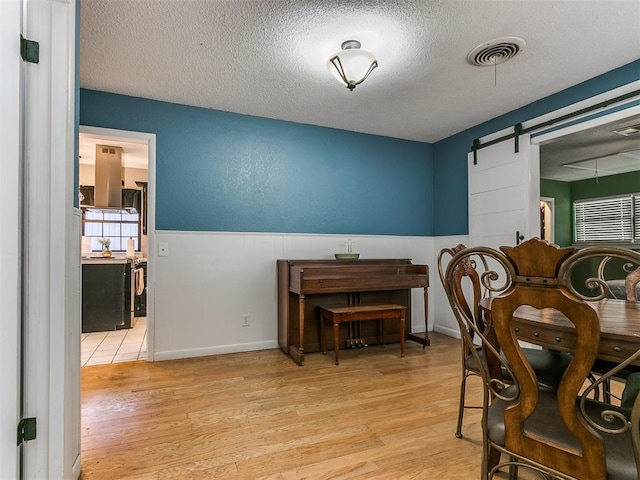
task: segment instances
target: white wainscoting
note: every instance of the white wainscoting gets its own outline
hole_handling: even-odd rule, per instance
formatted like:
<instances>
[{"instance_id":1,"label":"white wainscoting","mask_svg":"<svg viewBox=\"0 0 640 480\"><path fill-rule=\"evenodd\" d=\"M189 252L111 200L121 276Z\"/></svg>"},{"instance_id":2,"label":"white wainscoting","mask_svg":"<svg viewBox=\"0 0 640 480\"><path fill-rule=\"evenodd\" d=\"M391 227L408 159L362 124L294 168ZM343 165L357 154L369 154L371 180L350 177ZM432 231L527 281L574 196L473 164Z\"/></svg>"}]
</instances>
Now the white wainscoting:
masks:
<instances>
[{"instance_id":1,"label":"white wainscoting","mask_svg":"<svg viewBox=\"0 0 640 480\"><path fill-rule=\"evenodd\" d=\"M361 254L361 258L411 258L415 264L428 264L430 269L429 312L429 329L456 336L458 331L439 282L435 260L440 248L466 241L466 237L419 237L275 234L262 234L156 231L155 269L153 323L149 333L154 335L153 360L161 360L264 349L277 348L277 284L276 259L300 259L333 258L333 254L346 251L346 243L349 238L354 241L353 251ZM420 289L414 289L412 297L413 331L424 330L423 297ZM169 253L168 257L156 257L158 243L167 243ZM243 326L243 314L249 314L249 326Z\"/></svg>"},{"instance_id":2,"label":"white wainscoting","mask_svg":"<svg viewBox=\"0 0 640 480\"><path fill-rule=\"evenodd\" d=\"M452 248L461 243L468 246L468 236L451 236L447 237L436 237L433 239L434 245L433 261L431 269L432 282L430 288L430 296L433 300L432 303L434 311L434 331L453 337L460 338L459 328L447 299L440 281L437 269L437 257L441 249L446 248Z\"/></svg>"}]
</instances>

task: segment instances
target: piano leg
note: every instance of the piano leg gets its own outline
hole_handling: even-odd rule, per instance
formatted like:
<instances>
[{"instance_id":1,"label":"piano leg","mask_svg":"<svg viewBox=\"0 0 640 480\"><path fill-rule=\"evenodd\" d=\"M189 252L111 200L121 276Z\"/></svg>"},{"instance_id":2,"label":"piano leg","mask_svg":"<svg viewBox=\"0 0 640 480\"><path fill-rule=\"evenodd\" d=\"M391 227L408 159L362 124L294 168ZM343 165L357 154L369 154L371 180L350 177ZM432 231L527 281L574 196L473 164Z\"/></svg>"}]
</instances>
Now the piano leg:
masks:
<instances>
[{"instance_id":1,"label":"piano leg","mask_svg":"<svg viewBox=\"0 0 640 480\"><path fill-rule=\"evenodd\" d=\"M430 339L428 333L428 290L425 286L424 291L424 298L425 320L425 337L423 346L423 350L427 345L430 345Z\"/></svg>"},{"instance_id":2,"label":"piano leg","mask_svg":"<svg viewBox=\"0 0 640 480\"><path fill-rule=\"evenodd\" d=\"M409 325L409 331L406 336L408 339L416 342L422 344L423 348L430 345L430 340L428 332L428 289L426 286L424 289L424 302L425 324L425 328L424 337L418 335L418 333L411 333L411 325ZM410 296L408 301L411 301Z\"/></svg>"},{"instance_id":3,"label":"piano leg","mask_svg":"<svg viewBox=\"0 0 640 480\"><path fill-rule=\"evenodd\" d=\"M404 309L403 308L400 314L400 341L401 353L401 357L405 357L405 335L406 329L405 331L406 314L406 310Z\"/></svg>"},{"instance_id":4,"label":"piano leg","mask_svg":"<svg viewBox=\"0 0 640 480\"><path fill-rule=\"evenodd\" d=\"M320 312L319 318L320 316L319 323L320 331L321 351L322 349L324 355L328 354L327 353L326 346L326 333L325 326L324 322L325 318Z\"/></svg>"},{"instance_id":5,"label":"piano leg","mask_svg":"<svg viewBox=\"0 0 640 480\"><path fill-rule=\"evenodd\" d=\"M335 361L335 365L339 365L339 329L340 323L338 320L334 319L334 343Z\"/></svg>"},{"instance_id":6,"label":"piano leg","mask_svg":"<svg viewBox=\"0 0 640 480\"><path fill-rule=\"evenodd\" d=\"M304 316L305 300L304 295L299 295L299 333L298 344L295 344L295 339L293 339L289 348L289 353L292 358L297 362L299 366L303 366L304 358L304 323L305 321Z\"/></svg>"}]
</instances>

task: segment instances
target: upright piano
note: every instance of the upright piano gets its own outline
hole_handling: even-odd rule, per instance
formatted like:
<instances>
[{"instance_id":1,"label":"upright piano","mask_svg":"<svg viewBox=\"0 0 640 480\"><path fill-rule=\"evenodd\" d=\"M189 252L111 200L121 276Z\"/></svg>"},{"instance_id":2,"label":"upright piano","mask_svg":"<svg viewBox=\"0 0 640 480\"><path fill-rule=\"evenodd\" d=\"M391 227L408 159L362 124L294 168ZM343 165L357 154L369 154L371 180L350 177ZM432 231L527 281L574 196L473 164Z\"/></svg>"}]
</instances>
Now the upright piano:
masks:
<instances>
[{"instance_id":1,"label":"upright piano","mask_svg":"<svg viewBox=\"0 0 640 480\"><path fill-rule=\"evenodd\" d=\"M321 324L318 318L318 305L398 304L406 307L407 339L421 343L423 347L430 344L426 327L428 316L428 265L414 265L410 259L380 259L330 260L277 260L278 284L278 339L280 347L302 366L304 359L304 354L321 350L320 340ZM416 333L411 331L411 288L423 288L424 295L425 333ZM358 337L367 339L367 344L375 344L378 338L376 327L372 322L363 322L358 327ZM385 333L388 342L399 341L400 331L398 325L389 325ZM346 338L349 325L345 324L340 338Z\"/></svg>"}]
</instances>

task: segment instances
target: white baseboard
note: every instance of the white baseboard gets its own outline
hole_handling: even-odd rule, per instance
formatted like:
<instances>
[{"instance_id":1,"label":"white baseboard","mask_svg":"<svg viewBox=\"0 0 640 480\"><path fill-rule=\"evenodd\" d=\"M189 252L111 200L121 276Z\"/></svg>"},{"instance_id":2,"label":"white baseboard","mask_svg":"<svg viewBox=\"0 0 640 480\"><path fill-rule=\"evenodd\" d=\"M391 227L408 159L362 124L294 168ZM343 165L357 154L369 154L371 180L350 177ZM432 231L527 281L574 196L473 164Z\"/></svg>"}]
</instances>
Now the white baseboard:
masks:
<instances>
[{"instance_id":1,"label":"white baseboard","mask_svg":"<svg viewBox=\"0 0 640 480\"><path fill-rule=\"evenodd\" d=\"M278 342L273 341L266 341L262 342L257 342L242 344L236 344L193 349L177 350L155 352L154 361L173 360L173 359L190 358L222 354L272 349L279 348Z\"/></svg>"},{"instance_id":2,"label":"white baseboard","mask_svg":"<svg viewBox=\"0 0 640 480\"><path fill-rule=\"evenodd\" d=\"M448 336L456 338L460 338L460 334L459 330L455 329L445 326L439 325L435 325L434 327L434 331Z\"/></svg>"},{"instance_id":3,"label":"white baseboard","mask_svg":"<svg viewBox=\"0 0 640 480\"><path fill-rule=\"evenodd\" d=\"M78 455L72 467L71 478L77 479L80 477L81 471L81 457L82 456Z\"/></svg>"}]
</instances>

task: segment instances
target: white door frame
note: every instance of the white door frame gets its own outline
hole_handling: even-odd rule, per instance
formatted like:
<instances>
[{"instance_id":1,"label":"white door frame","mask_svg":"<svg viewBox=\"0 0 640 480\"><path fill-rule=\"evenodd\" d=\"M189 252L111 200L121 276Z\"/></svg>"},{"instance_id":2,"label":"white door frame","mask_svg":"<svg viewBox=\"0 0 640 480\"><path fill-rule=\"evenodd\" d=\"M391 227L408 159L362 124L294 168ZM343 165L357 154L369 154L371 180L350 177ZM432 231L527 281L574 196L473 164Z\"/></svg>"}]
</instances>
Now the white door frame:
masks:
<instances>
[{"instance_id":1,"label":"white door frame","mask_svg":"<svg viewBox=\"0 0 640 480\"><path fill-rule=\"evenodd\" d=\"M148 144L148 161L147 210L147 299L147 332L146 336L147 348L147 361L154 361L155 344L154 339L155 326L154 317L155 296L154 294L156 263L155 232L155 196L156 148L156 135L151 133L138 132L80 125L78 132L96 137L101 137L106 140L144 143Z\"/></svg>"},{"instance_id":2,"label":"white door frame","mask_svg":"<svg viewBox=\"0 0 640 480\"><path fill-rule=\"evenodd\" d=\"M21 353L20 312L20 230L20 163L21 87L20 29L22 0L6 0L0 3L0 69L2 77L2 87L0 91L0 143L3 147L0 181L0 266L0 310L2 314L2 334L0 338L0 386L2 393L0 398L0 478L19 478L19 450L16 444L17 425L20 417L20 357Z\"/></svg>"},{"instance_id":3,"label":"white door frame","mask_svg":"<svg viewBox=\"0 0 640 480\"><path fill-rule=\"evenodd\" d=\"M80 243L77 233L79 217L73 203L75 142L75 67L76 1L24 0L22 14L22 35L39 43L39 63L23 63L24 84L23 170L24 174L23 191L24 205L22 212L25 240L22 251L24 287L22 292L24 325L23 354L24 385L23 416L37 418L37 437L23 444L23 479L78 478L80 471L80 287L79 283Z\"/></svg>"}]
</instances>

